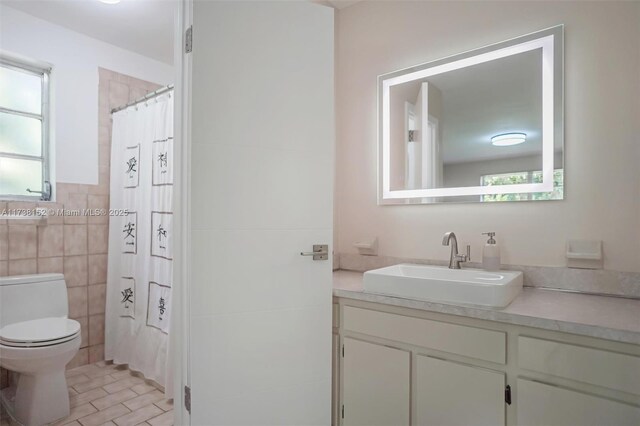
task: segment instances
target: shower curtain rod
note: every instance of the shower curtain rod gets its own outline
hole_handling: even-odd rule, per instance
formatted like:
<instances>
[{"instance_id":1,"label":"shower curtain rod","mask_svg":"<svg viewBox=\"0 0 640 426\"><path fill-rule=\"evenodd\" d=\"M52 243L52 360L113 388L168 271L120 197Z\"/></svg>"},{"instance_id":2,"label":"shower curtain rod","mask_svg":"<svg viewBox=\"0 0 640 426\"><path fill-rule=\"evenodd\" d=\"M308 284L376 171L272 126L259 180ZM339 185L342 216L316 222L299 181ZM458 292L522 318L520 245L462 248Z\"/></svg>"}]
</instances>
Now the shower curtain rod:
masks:
<instances>
[{"instance_id":1,"label":"shower curtain rod","mask_svg":"<svg viewBox=\"0 0 640 426\"><path fill-rule=\"evenodd\" d=\"M117 108L113 108L111 111L112 114L116 112L120 111L129 107L149 100L163 94L168 92L174 89L174 84L169 85L161 88L153 92L149 93L143 97L139 99Z\"/></svg>"}]
</instances>

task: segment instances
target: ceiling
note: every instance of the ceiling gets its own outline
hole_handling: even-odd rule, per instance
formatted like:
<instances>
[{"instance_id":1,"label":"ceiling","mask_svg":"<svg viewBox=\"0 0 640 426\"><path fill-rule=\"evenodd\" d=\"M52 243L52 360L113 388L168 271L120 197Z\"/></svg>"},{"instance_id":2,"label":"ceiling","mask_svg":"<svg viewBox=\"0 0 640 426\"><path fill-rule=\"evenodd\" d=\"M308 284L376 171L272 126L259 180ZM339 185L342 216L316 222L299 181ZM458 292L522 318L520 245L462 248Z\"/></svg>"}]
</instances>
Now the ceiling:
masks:
<instances>
[{"instance_id":1,"label":"ceiling","mask_svg":"<svg viewBox=\"0 0 640 426\"><path fill-rule=\"evenodd\" d=\"M347 7L351 6L364 0L327 0L328 4L336 9L343 9Z\"/></svg>"},{"instance_id":2,"label":"ceiling","mask_svg":"<svg viewBox=\"0 0 640 426\"><path fill-rule=\"evenodd\" d=\"M97 0L1 0L3 5L9 6L31 15L105 42L169 64L173 63L174 16L176 4L179 0L124 0L114 5L105 4ZM364 0L311 0L337 9L343 9Z\"/></svg>"},{"instance_id":3,"label":"ceiling","mask_svg":"<svg viewBox=\"0 0 640 426\"><path fill-rule=\"evenodd\" d=\"M113 5L105 4L97 0L2 0L3 4L42 19L105 42L169 64L173 64L173 52L174 14L177 0L123 0L118 4Z\"/></svg>"}]
</instances>

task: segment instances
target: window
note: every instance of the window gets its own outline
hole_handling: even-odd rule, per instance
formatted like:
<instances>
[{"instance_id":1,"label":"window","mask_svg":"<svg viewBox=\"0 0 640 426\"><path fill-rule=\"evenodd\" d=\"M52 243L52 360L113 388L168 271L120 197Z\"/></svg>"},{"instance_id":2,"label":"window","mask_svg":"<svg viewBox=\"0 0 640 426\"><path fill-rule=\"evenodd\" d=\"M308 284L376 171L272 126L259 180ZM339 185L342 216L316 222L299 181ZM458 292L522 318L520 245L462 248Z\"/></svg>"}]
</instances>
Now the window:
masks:
<instances>
[{"instance_id":1,"label":"window","mask_svg":"<svg viewBox=\"0 0 640 426\"><path fill-rule=\"evenodd\" d=\"M563 169L558 169L554 171L553 192L529 193L501 194L493 194L481 195L481 202L506 201L543 200L559 200L563 199L563 189L564 173ZM535 183L542 183L543 177L541 171L525 171L523 172L518 172L499 174L485 175L481 176L481 186L505 185Z\"/></svg>"},{"instance_id":2,"label":"window","mask_svg":"<svg viewBox=\"0 0 640 426\"><path fill-rule=\"evenodd\" d=\"M49 69L36 67L27 64L0 58L0 199L38 199L49 200L51 193L49 181L48 153L49 115Z\"/></svg>"}]
</instances>

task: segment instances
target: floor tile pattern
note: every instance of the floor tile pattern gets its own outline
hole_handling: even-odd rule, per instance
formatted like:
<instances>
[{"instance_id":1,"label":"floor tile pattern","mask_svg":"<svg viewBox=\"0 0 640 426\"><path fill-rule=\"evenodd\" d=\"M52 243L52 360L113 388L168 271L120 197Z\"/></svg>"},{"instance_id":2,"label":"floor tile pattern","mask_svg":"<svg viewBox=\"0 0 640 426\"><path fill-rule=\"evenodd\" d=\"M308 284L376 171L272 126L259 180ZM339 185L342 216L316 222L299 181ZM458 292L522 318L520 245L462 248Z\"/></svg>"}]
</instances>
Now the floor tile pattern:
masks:
<instances>
[{"instance_id":1,"label":"floor tile pattern","mask_svg":"<svg viewBox=\"0 0 640 426\"><path fill-rule=\"evenodd\" d=\"M71 412L68 417L57 422L53 426L96 426L100 425L119 426L133 426L137 425L148 426L173 426L173 400L165 400L163 391L153 383L142 378L129 371L126 367L111 364L103 362L85 365L67 371L67 381L70 398ZM0 426L12 426L9 420L3 412L0 416Z\"/></svg>"}]
</instances>

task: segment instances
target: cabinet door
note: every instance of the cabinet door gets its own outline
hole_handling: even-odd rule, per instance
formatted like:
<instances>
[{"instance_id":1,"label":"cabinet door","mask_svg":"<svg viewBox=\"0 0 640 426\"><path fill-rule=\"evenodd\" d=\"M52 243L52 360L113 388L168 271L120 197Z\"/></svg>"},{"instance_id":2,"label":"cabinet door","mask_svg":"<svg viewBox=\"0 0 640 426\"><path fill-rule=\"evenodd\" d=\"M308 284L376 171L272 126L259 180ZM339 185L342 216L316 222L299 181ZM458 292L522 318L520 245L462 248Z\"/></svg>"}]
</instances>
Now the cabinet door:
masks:
<instances>
[{"instance_id":1,"label":"cabinet door","mask_svg":"<svg viewBox=\"0 0 640 426\"><path fill-rule=\"evenodd\" d=\"M416 424L421 425L492 425L505 425L505 404L504 400L505 378L503 373L425 356L417 356L417 363Z\"/></svg>"},{"instance_id":2,"label":"cabinet door","mask_svg":"<svg viewBox=\"0 0 640 426\"><path fill-rule=\"evenodd\" d=\"M518 378L516 391L517 399L517 413L518 425L527 426L541 425L568 426L580 425L585 426L612 425L621 426L632 425L636 426L640 424L640 407L630 405L567 389Z\"/></svg>"},{"instance_id":3,"label":"cabinet door","mask_svg":"<svg viewBox=\"0 0 640 426\"><path fill-rule=\"evenodd\" d=\"M344 410L343 425L396 426L409 425L410 411L410 352L348 338L344 338L343 398Z\"/></svg>"}]
</instances>

